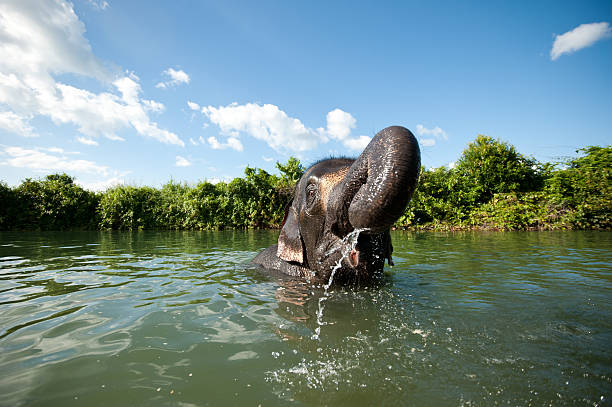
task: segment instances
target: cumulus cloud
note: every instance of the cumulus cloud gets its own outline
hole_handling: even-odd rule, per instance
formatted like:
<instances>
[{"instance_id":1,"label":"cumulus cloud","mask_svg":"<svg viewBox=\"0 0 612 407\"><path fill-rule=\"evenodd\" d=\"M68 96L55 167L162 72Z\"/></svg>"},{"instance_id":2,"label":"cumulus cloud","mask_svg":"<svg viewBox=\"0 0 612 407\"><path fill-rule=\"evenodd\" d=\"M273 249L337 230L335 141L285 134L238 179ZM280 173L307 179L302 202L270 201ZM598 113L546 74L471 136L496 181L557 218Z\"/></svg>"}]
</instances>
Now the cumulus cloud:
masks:
<instances>
[{"instance_id":1,"label":"cumulus cloud","mask_svg":"<svg viewBox=\"0 0 612 407\"><path fill-rule=\"evenodd\" d=\"M243 151L243 146L239 139L233 137L229 137L225 143L220 143L217 138L211 136L207 140L210 146L214 149L224 149L229 148L233 149L237 151Z\"/></svg>"},{"instance_id":2,"label":"cumulus cloud","mask_svg":"<svg viewBox=\"0 0 612 407\"><path fill-rule=\"evenodd\" d=\"M371 140L371 138L366 136L360 136L357 138L348 138L344 140L343 139L343 144L350 149L359 151L364 149L368 145Z\"/></svg>"},{"instance_id":3,"label":"cumulus cloud","mask_svg":"<svg viewBox=\"0 0 612 407\"><path fill-rule=\"evenodd\" d=\"M436 144L436 140L435 139L421 138L420 137L419 142L422 145L420 146L429 147L433 146Z\"/></svg>"},{"instance_id":4,"label":"cumulus cloud","mask_svg":"<svg viewBox=\"0 0 612 407\"><path fill-rule=\"evenodd\" d=\"M263 141L275 150L283 153L290 152L301 152L313 149L321 143L325 143L332 139L340 141L348 148L358 150L363 148L370 141L370 137L362 136L355 138L348 137L355 126L356 120L352 115L339 109L335 109L327 114L326 128L313 129L306 126L298 119L291 117L277 106L270 104L263 104L249 103L242 105L233 103L226 106L205 106L200 108L201 112L214 124L218 126L221 131L220 136L228 138L224 144L215 137L208 137L208 143L213 149L232 148L242 152L242 145L239 139L240 135L244 134ZM194 110L200 106L193 102L188 102L189 107Z\"/></svg>"},{"instance_id":5,"label":"cumulus cloud","mask_svg":"<svg viewBox=\"0 0 612 407\"><path fill-rule=\"evenodd\" d=\"M181 156L176 156L176 164L174 164L178 167L185 167L190 166L193 164L185 158Z\"/></svg>"},{"instance_id":6,"label":"cumulus cloud","mask_svg":"<svg viewBox=\"0 0 612 407\"><path fill-rule=\"evenodd\" d=\"M365 136L360 136L356 138L350 138L349 136L353 128L356 128L356 119L351 114L340 109L334 109L328 113L326 117L327 125L325 132L329 137L340 141L348 148L354 150L363 150L372 138ZM319 129L320 133L323 129Z\"/></svg>"},{"instance_id":7,"label":"cumulus cloud","mask_svg":"<svg viewBox=\"0 0 612 407\"><path fill-rule=\"evenodd\" d=\"M90 138L82 137L78 136L80 137L77 137L77 141L83 144L88 145L96 146L100 144L94 140Z\"/></svg>"},{"instance_id":8,"label":"cumulus cloud","mask_svg":"<svg viewBox=\"0 0 612 407\"><path fill-rule=\"evenodd\" d=\"M41 172L80 172L107 175L109 171L108 167L97 164L91 161L71 158L62 149L56 148L46 149L49 153L42 151L43 149L15 147L10 146L3 149L4 155L9 157L4 160L0 164L18 168L24 168Z\"/></svg>"},{"instance_id":9,"label":"cumulus cloud","mask_svg":"<svg viewBox=\"0 0 612 407\"><path fill-rule=\"evenodd\" d=\"M120 176L115 176L99 181L87 182L89 181L83 181L77 178L75 182L79 185L85 189L92 191L104 191L112 187L119 185L125 184L125 180Z\"/></svg>"},{"instance_id":10,"label":"cumulus cloud","mask_svg":"<svg viewBox=\"0 0 612 407\"><path fill-rule=\"evenodd\" d=\"M75 14L71 4L62 0L51 2L41 2L34 0L5 1L0 4L0 91L0 103L10 108L12 114L18 116L27 129L29 119L38 115L49 117L56 125L67 124L75 125L80 133L90 138L104 136L113 140L122 140L116 133L126 129L133 129L139 134L168 144L185 145L176 134L158 127L148 116L149 112L161 112L164 106L158 102L140 99L141 90L138 77L131 73L118 78L113 76L95 56L88 41L84 37L85 27ZM93 77L116 91L96 93L57 81L54 76L67 73Z\"/></svg>"},{"instance_id":11,"label":"cumulus cloud","mask_svg":"<svg viewBox=\"0 0 612 407\"><path fill-rule=\"evenodd\" d=\"M421 124L417 124L416 128L416 132L419 137L419 141L422 146L429 147L436 145L436 140L448 140L448 135L444 130L437 126L431 129L425 127Z\"/></svg>"},{"instance_id":12,"label":"cumulus cloud","mask_svg":"<svg viewBox=\"0 0 612 407\"><path fill-rule=\"evenodd\" d=\"M196 103L191 101L187 101L187 104L190 109L195 111L199 111L200 109L200 108L199 104Z\"/></svg>"},{"instance_id":13,"label":"cumulus cloud","mask_svg":"<svg viewBox=\"0 0 612 407\"><path fill-rule=\"evenodd\" d=\"M448 136L446 132L439 127L437 126L431 129L426 128L421 124L417 124L416 131L418 136L432 136L438 139L447 140L448 140Z\"/></svg>"},{"instance_id":14,"label":"cumulus cloud","mask_svg":"<svg viewBox=\"0 0 612 407\"><path fill-rule=\"evenodd\" d=\"M163 73L169 80L160 82L155 85L158 88L164 89L182 84L187 84L190 82L190 78L188 74L181 70L176 70L172 68L168 68L167 70L163 71Z\"/></svg>"},{"instance_id":15,"label":"cumulus cloud","mask_svg":"<svg viewBox=\"0 0 612 407\"><path fill-rule=\"evenodd\" d=\"M156 113L161 113L165 110L165 106L161 103L153 100L142 100L142 102L145 108L145 110Z\"/></svg>"},{"instance_id":16,"label":"cumulus cloud","mask_svg":"<svg viewBox=\"0 0 612 407\"><path fill-rule=\"evenodd\" d=\"M269 146L278 151L304 151L314 148L321 139L317 132L306 127L300 120L291 117L274 105L268 104L261 105L250 103L243 105L233 103L227 106L216 107L212 106L202 107L202 111L212 123L218 126L223 134L235 139L232 143L237 144L237 135L241 132L245 133L252 137L266 142ZM220 145L209 138L209 143L214 147Z\"/></svg>"},{"instance_id":17,"label":"cumulus cloud","mask_svg":"<svg viewBox=\"0 0 612 407\"><path fill-rule=\"evenodd\" d=\"M27 123L27 120L11 111L0 112L0 129L2 129L15 134L26 137L34 137L38 136L35 132L33 128Z\"/></svg>"},{"instance_id":18,"label":"cumulus cloud","mask_svg":"<svg viewBox=\"0 0 612 407\"><path fill-rule=\"evenodd\" d=\"M571 53L590 46L602 39L610 37L612 31L609 23L605 22L584 24L577 27L572 30L560 35L556 35L550 54L551 60L557 60L561 55Z\"/></svg>"},{"instance_id":19,"label":"cumulus cloud","mask_svg":"<svg viewBox=\"0 0 612 407\"><path fill-rule=\"evenodd\" d=\"M349 135L351 131L356 125L356 119L349 113L345 112L340 109L336 109L329 112L326 117L327 121L327 134L331 137L340 140L346 139Z\"/></svg>"}]
</instances>

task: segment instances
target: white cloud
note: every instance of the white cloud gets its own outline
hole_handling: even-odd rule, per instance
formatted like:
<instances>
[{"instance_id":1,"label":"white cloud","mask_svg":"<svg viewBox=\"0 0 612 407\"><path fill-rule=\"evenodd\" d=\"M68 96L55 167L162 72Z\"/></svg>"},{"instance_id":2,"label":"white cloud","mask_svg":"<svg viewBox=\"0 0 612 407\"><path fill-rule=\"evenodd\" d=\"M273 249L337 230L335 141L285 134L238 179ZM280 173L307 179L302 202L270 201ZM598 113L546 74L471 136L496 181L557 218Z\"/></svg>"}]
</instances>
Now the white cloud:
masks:
<instances>
[{"instance_id":1,"label":"white cloud","mask_svg":"<svg viewBox=\"0 0 612 407\"><path fill-rule=\"evenodd\" d=\"M195 146L199 145L199 142L193 139L194 138L189 138L189 142L193 145Z\"/></svg>"},{"instance_id":2,"label":"white cloud","mask_svg":"<svg viewBox=\"0 0 612 407\"><path fill-rule=\"evenodd\" d=\"M94 8L98 10L105 10L109 7L109 3L107 1L101 0L88 0L88 3Z\"/></svg>"},{"instance_id":3,"label":"white cloud","mask_svg":"<svg viewBox=\"0 0 612 407\"><path fill-rule=\"evenodd\" d=\"M222 149L223 147L215 137L212 136L208 138L208 142L214 150L215 149Z\"/></svg>"},{"instance_id":4,"label":"white cloud","mask_svg":"<svg viewBox=\"0 0 612 407\"><path fill-rule=\"evenodd\" d=\"M601 22L599 23L583 24L577 27L572 30L560 35L556 35L550 54L551 60L555 60L564 54L568 54L590 46L600 40L610 36L612 32L610 25L606 22Z\"/></svg>"},{"instance_id":5,"label":"white cloud","mask_svg":"<svg viewBox=\"0 0 612 407\"><path fill-rule=\"evenodd\" d=\"M51 147L47 148L41 148L44 150L54 153L64 154L65 153L64 149L57 147ZM78 153L72 152L71 154L80 154Z\"/></svg>"},{"instance_id":6,"label":"white cloud","mask_svg":"<svg viewBox=\"0 0 612 407\"><path fill-rule=\"evenodd\" d=\"M83 144L88 145L97 146L99 143L94 140L90 138L82 137L78 136L80 137L77 137L77 141Z\"/></svg>"},{"instance_id":7,"label":"white cloud","mask_svg":"<svg viewBox=\"0 0 612 407\"><path fill-rule=\"evenodd\" d=\"M165 110L165 106L161 103L153 100L144 100L143 98L142 102L145 106L145 110L150 111L156 113L161 113Z\"/></svg>"},{"instance_id":8,"label":"white cloud","mask_svg":"<svg viewBox=\"0 0 612 407\"><path fill-rule=\"evenodd\" d=\"M9 111L0 111L0 128L9 132L17 134L21 136L30 137L36 137L38 136L33 129L27 122L24 118L19 116L13 112Z\"/></svg>"},{"instance_id":9,"label":"white cloud","mask_svg":"<svg viewBox=\"0 0 612 407\"><path fill-rule=\"evenodd\" d=\"M85 189L92 191L104 191L112 187L119 185L125 184L125 180L122 177L114 176L107 179L100 181L87 182L79 179L78 178L75 182L79 185Z\"/></svg>"},{"instance_id":10,"label":"white cloud","mask_svg":"<svg viewBox=\"0 0 612 407\"><path fill-rule=\"evenodd\" d=\"M315 148L321 143L327 143L330 138L340 141L348 148L357 150L362 149L370 141L370 137L362 136L353 139L349 137L351 129L355 127L356 121L352 115L339 109L335 109L327 114L327 127L315 129L306 127L299 119L291 117L274 105L270 104L261 105L253 103L241 104L233 103L227 106L205 106L200 109L213 124L217 125L221 131L221 136L229 137L226 143L221 143L216 137L209 137L208 142L215 149L231 147L242 152L242 147L237 137L242 133L265 142L273 149L280 152L301 152ZM194 108L199 105L192 103L189 107Z\"/></svg>"},{"instance_id":11,"label":"white cloud","mask_svg":"<svg viewBox=\"0 0 612 407\"><path fill-rule=\"evenodd\" d=\"M162 81L155 85L158 88L164 89L182 84L187 84L190 82L190 78L188 74L181 70L176 70L172 68L168 68L167 70L163 71L163 74L169 78L167 81Z\"/></svg>"},{"instance_id":12,"label":"white cloud","mask_svg":"<svg viewBox=\"0 0 612 407\"><path fill-rule=\"evenodd\" d=\"M434 139L420 138L419 141L422 146L426 147L430 147L435 145L436 144L436 140Z\"/></svg>"},{"instance_id":13,"label":"white cloud","mask_svg":"<svg viewBox=\"0 0 612 407\"><path fill-rule=\"evenodd\" d=\"M9 107L22 123L35 116L40 115L48 117L57 125L74 124L82 134L90 138L104 136L113 139L122 139L116 132L126 129L133 129L142 136L151 137L165 143L185 145L176 134L159 128L148 116L148 112L158 112L163 110L163 104L153 101L140 99L141 88L135 75L130 74L114 79L93 53L89 43L84 36L85 28L74 12L72 5L62 0L51 2L41 2L34 0L20 0L0 3L0 103ZM67 73L96 78L105 85L112 85L120 95L108 92L95 93L56 81L54 75Z\"/></svg>"},{"instance_id":14,"label":"white cloud","mask_svg":"<svg viewBox=\"0 0 612 407\"><path fill-rule=\"evenodd\" d=\"M78 160L71 159L65 155L63 149L52 148L46 150L56 154L49 154L44 152L39 149L31 149L19 147L5 147L3 152L8 158L0 163L0 164L20 168L25 168L42 172L79 172L100 174L107 175L109 170L108 167L99 165L91 161L85 160Z\"/></svg>"},{"instance_id":15,"label":"white cloud","mask_svg":"<svg viewBox=\"0 0 612 407\"><path fill-rule=\"evenodd\" d=\"M417 135L422 136L432 136L438 139L448 140L448 136L446 132L439 127L437 126L431 129L426 128L421 124L417 124L416 129L416 131Z\"/></svg>"},{"instance_id":16,"label":"white cloud","mask_svg":"<svg viewBox=\"0 0 612 407\"><path fill-rule=\"evenodd\" d=\"M270 157L262 156L262 159L266 162L270 162L274 160L274 158Z\"/></svg>"},{"instance_id":17,"label":"white cloud","mask_svg":"<svg viewBox=\"0 0 612 407\"><path fill-rule=\"evenodd\" d=\"M342 140L346 139L349 135L351 131L356 125L356 119L349 113L343 111L339 109L335 109L327 114L327 134L331 137L335 139Z\"/></svg>"},{"instance_id":18,"label":"white cloud","mask_svg":"<svg viewBox=\"0 0 612 407\"><path fill-rule=\"evenodd\" d=\"M191 101L187 101L187 103L188 107L192 110L199 111L200 109L200 108L199 104L196 103Z\"/></svg>"},{"instance_id":19,"label":"white cloud","mask_svg":"<svg viewBox=\"0 0 612 407\"><path fill-rule=\"evenodd\" d=\"M350 149L355 150L363 150L368 145L371 140L371 138L366 136L360 136L357 138L348 138L344 140L343 139L343 144Z\"/></svg>"},{"instance_id":20,"label":"white cloud","mask_svg":"<svg viewBox=\"0 0 612 407\"><path fill-rule=\"evenodd\" d=\"M227 145L231 148L237 151L243 151L243 146L239 139L232 137L230 137L227 141Z\"/></svg>"},{"instance_id":21,"label":"white cloud","mask_svg":"<svg viewBox=\"0 0 612 407\"><path fill-rule=\"evenodd\" d=\"M372 138L365 136L360 136L356 138L349 138L352 129L356 127L356 119L351 114L336 108L328 113L326 117L327 127L325 134L333 139L340 140L348 148L354 150L363 150ZM323 129L319 129L320 133Z\"/></svg>"},{"instance_id":22,"label":"white cloud","mask_svg":"<svg viewBox=\"0 0 612 407\"><path fill-rule=\"evenodd\" d=\"M431 147L435 145L437 140L448 140L448 135L444 130L437 126L431 129L425 127L421 124L417 124L416 128L416 132L419 137L419 142L422 146L427 147ZM426 136L428 137L421 137Z\"/></svg>"},{"instance_id":23,"label":"white cloud","mask_svg":"<svg viewBox=\"0 0 612 407\"><path fill-rule=\"evenodd\" d=\"M456 166L456 162L452 161L454 162L449 162L448 165L449 169L454 169Z\"/></svg>"},{"instance_id":24,"label":"white cloud","mask_svg":"<svg viewBox=\"0 0 612 407\"><path fill-rule=\"evenodd\" d=\"M176 156L176 164L174 164L178 167L185 167L190 166L193 164L190 162L185 158L181 156Z\"/></svg>"},{"instance_id":25,"label":"white cloud","mask_svg":"<svg viewBox=\"0 0 612 407\"><path fill-rule=\"evenodd\" d=\"M300 120L290 117L276 106L269 104L260 105L252 103L241 105L234 103L227 106L221 106L217 108L212 106L202 107L202 112L215 124L221 129L222 134L231 136L235 139L232 143L237 144L236 134L243 132L254 138L264 141L271 147L278 151L304 151L314 148L322 139L319 133L306 127ZM216 144L209 139L211 146Z\"/></svg>"},{"instance_id":26,"label":"white cloud","mask_svg":"<svg viewBox=\"0 0 612 407\"><path fill-rule=\"evenodd\" d=\"M222 149L231 148L237 151L243 151L243 146L239 139L232 137L228 138L226 143L220 143L216 138L212 136L208 138L208 142L213 149Z\"/></svg>"}]
</instances>

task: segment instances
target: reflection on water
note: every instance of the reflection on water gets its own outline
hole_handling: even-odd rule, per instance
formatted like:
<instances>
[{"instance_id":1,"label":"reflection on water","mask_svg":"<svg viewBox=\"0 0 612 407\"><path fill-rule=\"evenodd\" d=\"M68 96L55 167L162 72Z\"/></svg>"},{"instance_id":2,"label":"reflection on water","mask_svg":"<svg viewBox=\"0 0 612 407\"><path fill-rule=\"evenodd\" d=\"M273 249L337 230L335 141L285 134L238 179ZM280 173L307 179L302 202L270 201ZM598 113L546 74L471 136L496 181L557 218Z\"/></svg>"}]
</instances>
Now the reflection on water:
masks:
<instances>
[{"instance_id":1,"label":"reflection on water","mask_svg":"<svg viewBox=\"0 0 612 407\"><path fill-rule=\"evenodd\" d=\"M277 232L227 232L41 233L0 233L0 405L256 405L490 405L607 404L612 386L612 237L609 232L565 232L421 234L393 232L395 265L379 286L359 289L333 289L326 295L322 288L250 268L245 264L262 248L274 243ZM325 295L324 324L317 322L320 299ZM311 339L319 327L319 340Z\"/></svg>"}]
</instances>

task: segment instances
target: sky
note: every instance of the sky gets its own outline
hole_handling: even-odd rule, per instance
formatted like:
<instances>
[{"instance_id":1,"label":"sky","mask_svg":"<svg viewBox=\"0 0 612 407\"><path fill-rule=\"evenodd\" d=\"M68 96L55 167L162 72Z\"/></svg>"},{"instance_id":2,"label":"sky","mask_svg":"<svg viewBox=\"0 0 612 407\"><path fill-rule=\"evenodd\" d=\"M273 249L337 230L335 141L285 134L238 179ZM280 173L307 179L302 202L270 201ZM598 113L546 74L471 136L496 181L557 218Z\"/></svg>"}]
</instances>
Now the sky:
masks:
<instances>
[{"instance_id":1,"label":"sky","mask_svg":"<svg viewBox=\"0 0 612 407\"><path fill-rule=\"evenodd\" d=\"M307 165L328 156L358 156L373 136L388 125L400 125L409 128L420 141L422 164L428 167L453 166L469 143L481 133L514 145L523 154L548 163L576 155L576 150L591 145L609 145L612 138L612 1L371 1L201 1L193 2L94 0L0 0L0 180L14 186L27 179L65 171L86 189L103 190L117 184L160 186L168 182L226 181L242 176L246 165L277 173L275 162L285 163L292 155Z\"/></svg>"}]
</instances>

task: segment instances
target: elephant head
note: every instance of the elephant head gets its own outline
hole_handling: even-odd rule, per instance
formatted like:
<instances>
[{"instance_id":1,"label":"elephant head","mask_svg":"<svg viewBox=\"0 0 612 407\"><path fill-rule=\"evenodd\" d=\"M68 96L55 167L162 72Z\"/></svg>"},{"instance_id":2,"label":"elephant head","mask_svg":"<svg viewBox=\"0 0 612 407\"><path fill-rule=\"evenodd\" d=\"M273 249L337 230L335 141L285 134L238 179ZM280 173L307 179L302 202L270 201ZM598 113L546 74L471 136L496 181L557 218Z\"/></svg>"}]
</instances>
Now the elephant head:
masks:
<instances>
[{"instance_id":1,"label":"elephant head","mask_svg":"<svg viewBox=\"0 0 612 407\"><path fill-rule=\"evenodd\" d=\"M412 133L403 127L393 126L381 131L375 136L357 159L335 158L317 162L306 171L296 185L293 199L287 207L277 245L267 249L254 259L254 263L270 269L277 269L288 274L299 275L314 281L327 282L333 270L335 283L349 283L367 280L382 272L385 259L391 262L392 247L389 231L391 226L402 214L416 186L420 169L420 153L418 144Z\"/></svg>"}]
</instances>

